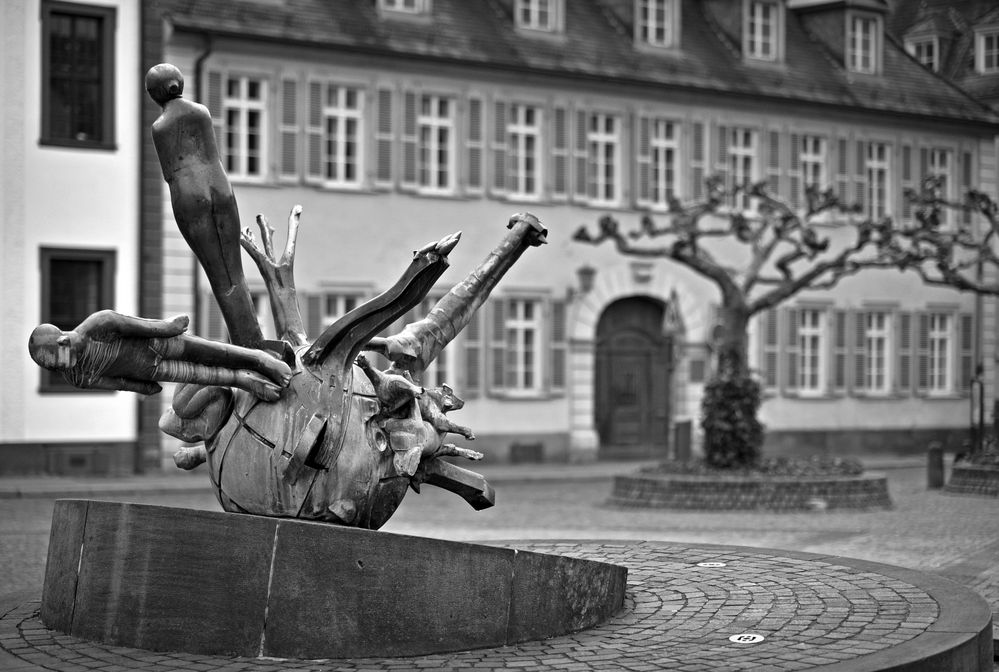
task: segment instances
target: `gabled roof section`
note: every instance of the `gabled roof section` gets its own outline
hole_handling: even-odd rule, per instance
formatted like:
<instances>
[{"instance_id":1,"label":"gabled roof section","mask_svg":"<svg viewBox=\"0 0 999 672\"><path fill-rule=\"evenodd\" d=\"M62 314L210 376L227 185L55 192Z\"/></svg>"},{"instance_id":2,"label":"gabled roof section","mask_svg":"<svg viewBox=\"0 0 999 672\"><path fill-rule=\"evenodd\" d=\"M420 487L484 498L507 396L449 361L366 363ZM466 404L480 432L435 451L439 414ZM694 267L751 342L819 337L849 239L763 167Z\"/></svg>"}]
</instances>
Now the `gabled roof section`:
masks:
<instances>
[{"instance_id":1,"label":"gabled roof section","mask_svg":"<svg viewBox=\"0 0 999 672\"><path fill-rule=\"evenodd\" d=\"M818 38L807 31L792 9L787 12L785 63L778 67L762 68L746 64L717 19L714 1L683 0L680 50L655 54L635 47L633 36L633 0L570 0L565 3L565 33L559 41L534 39L515 29L512 17L513 0L433 0L431 20L424 22L383 20L376 9L376 0L286 0L278 5L247 1L159 0L158 5L175 28L255 41L266 40L330 50L355 52L411 60L443 61L569 79L611 82L656 88L657 93L670 89L766 100L847 107L862 110L981 123L998 123L999 117L982 104L917 64L896 41L885 40L884 73L881 77L851 77ZM884 0L850 0L880 5Z\"/></svg>"}]
</instances>

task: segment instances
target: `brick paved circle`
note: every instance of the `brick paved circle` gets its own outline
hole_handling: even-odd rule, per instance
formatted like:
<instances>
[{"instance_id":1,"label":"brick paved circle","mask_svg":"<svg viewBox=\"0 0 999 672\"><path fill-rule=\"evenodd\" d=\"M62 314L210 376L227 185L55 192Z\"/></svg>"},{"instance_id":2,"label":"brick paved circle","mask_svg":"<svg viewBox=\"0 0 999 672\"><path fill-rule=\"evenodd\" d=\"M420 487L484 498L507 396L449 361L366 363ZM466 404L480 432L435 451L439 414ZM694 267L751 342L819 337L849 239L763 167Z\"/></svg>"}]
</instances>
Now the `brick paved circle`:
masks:
<instances>
[{"instance_id":1,"label":"brick paved circle","mask_svg":"<svg viewBox=\"0 0 999 672\"><path fill-rule=\"evenodd\" d=\"M915 661L932 659L936 669L950 669L952 660L985 661L963 669L991 669L990 608L980 597L957 584L912 570L831 556L738 547L647 542L568 541L564 542L516 542L503 545L627 565L629 570L628 593L623 611L597 627L575 634L513 646L402 659L363 659L320 661L284 661L161 653L91 643L48 630L37 620L38 600L25 597L5 605L0 623L0 656L30 668L67 671L141 669L152 672L196 669L259 672L282 670L394 670L427 669L646 670L665 669L686 671L848 669L924 669ZM743 634L762 635L759 643L731 642L730 637ZM701 567L701 562L724 562L724 567Z\"/></svg>"}]
</instances>

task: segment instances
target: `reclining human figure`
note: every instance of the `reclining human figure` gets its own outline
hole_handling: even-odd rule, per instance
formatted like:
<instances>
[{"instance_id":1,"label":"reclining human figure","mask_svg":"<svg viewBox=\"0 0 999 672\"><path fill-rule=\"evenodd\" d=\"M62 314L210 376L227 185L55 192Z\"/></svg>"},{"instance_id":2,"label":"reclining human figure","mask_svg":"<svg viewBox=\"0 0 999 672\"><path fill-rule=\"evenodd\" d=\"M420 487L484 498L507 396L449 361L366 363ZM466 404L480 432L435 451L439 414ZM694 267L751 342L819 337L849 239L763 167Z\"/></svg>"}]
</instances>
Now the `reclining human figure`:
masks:
<instances>
[{"instance_id":1,"label":"reclining human figure","mask_svg":"<svg viewBox=\"0 0 999 672\"><path fill-rule=\"evenodd\" d=\"M291 380L291 371L287 364L264 351L217 342L186 334L189 318L183 315L166 320L137 318L108 310L101 310L91 315L72 331L63 331L52 324L42 324L34 329L29 339L29 352L34 362L47 369L59 372L74 386L82 388L131 391L147 395L158 393L162 388L156 381L239 387L266 401L276 400Z\"/></svg>"}]
</instances>

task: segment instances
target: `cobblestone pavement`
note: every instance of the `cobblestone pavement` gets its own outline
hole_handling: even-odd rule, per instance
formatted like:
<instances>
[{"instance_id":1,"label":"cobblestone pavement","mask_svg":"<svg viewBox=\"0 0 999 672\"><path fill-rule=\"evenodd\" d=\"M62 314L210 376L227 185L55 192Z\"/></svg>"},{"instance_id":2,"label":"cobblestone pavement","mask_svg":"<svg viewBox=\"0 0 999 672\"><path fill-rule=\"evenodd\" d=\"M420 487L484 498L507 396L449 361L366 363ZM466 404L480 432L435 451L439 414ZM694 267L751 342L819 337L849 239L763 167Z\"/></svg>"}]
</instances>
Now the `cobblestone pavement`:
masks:
<instances>
[{"instance_id":1,"label":"cobblestone pavement","mask_svg":"<svg viewBox=\"0 0 999 672\"><path fill-rule=\"evenodd\" d=\"M590 471L584 479L571 467L542 480L531 480L529 467L520 467L525 478L492 479L497 488L497 505L492 509L476 513L451 494L427 487L421 495L409 494L396 516L383 528L387 531L459 540L538 539L586 539L661 540L692 544L715 543L788 549L864 559L912 568L951 578L974 589L999 611L999 498L956 496L926 489L925 467L887 468L893 511L799 513L681 512L611 508L603 504L610 491L610 475ZM0 574L0 595L26 587L40 594L53 500L37 497L29 499L0 499L0 565L8 569ZM99 498L218 510L218 506L206 485L203 491L141 493ZM619 473L626 473L635 467L622 466Z\"/></svg>"}]
</instances>

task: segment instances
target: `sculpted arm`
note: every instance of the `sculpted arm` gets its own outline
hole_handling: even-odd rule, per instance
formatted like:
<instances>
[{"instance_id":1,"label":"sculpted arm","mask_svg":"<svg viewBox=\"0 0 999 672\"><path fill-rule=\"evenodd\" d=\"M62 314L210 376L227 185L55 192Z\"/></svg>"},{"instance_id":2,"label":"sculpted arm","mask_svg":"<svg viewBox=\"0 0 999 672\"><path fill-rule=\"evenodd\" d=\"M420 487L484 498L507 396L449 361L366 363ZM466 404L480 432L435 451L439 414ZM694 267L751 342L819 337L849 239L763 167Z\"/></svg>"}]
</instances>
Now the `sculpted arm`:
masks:
<instances>
[{"instance_id":1,"label":"sculpted arm","mask_svg":"<svg viewBox=\"0 0 999 672\"><path fill-rule=\"evenodd\" d=\"M102 310L86 318L79 326L76 331L82 335L88 335L96 337L116 335L120 337L135 338L167 338L180 335L186 330L189 324L189 317L185 315L177 316L166 320L139 318L121 314L110 310Z\"/></svg>"}]
</instances>

